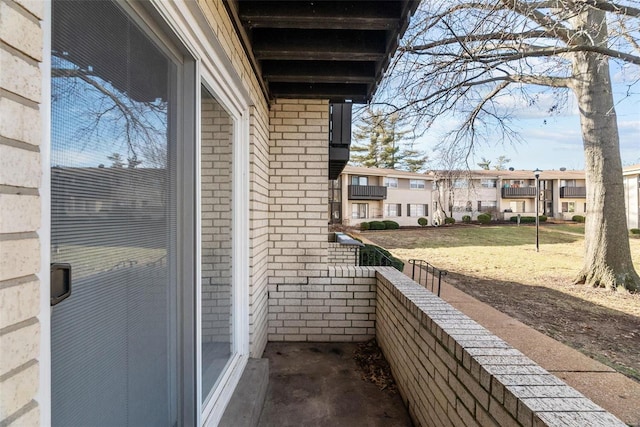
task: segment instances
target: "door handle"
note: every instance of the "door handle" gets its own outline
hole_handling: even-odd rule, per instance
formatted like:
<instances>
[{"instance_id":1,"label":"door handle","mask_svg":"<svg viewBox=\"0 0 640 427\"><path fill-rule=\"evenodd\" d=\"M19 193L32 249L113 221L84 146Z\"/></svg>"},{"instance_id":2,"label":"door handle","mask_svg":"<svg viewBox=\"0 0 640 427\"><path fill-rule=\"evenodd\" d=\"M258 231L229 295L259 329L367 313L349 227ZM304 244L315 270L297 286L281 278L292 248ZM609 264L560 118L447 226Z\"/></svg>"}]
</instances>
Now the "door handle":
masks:
<instances>
[{"instance_id":1,"label":"door handle","mask_svg":"<svg viewBox=\"0 0 640 427\"><path fill-rule=\"evenodd\" d=\"M51 307L56 305L71 295L71 265L67 263L52 263L50 271L50 303Z\"/></svg>"}]
</instances>

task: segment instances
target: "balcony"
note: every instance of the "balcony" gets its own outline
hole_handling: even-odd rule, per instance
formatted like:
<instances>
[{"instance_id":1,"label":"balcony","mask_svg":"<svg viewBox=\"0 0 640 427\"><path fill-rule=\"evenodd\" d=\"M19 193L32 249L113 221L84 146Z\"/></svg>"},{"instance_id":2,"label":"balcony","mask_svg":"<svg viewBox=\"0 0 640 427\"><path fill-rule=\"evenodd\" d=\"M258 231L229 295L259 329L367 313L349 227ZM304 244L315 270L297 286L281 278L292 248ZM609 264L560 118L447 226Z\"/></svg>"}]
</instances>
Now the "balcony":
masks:
<instances>
[{"instance_id":1,"label":"balcony","mask_svg":"<svg viewBox=\"0 0 640 427\"><path fill-rule=\"evenodd\" d=\"M586 198L586 187L560 187L560 197L563 198Z\"/></svg>"},{"instance_id":2,"label":"balcony","mask_svg":"<svg viewBox=\"0 0 640 427\"><path fill-rule=\"evenodd\" d=\"M381 186L357 185L348 185L348 200L385 200L387 195L387 187Z\"/></svg>"},{"instance_id":3,"label":"balcony","mask_svg":"<svg viewBox=\"0 0 640 427\"><path fill-rule=\"evenodd\" d=\"M536 187L505 187L501 189L501 194L502 198L506 198L510 199L517 198L536 198Z\"/></svg>"},{"instance_id":4,"label":"balcony","mask_svg":"<svg viewBox=\"0 0 640 427\"><path fill-rule=\"evenodd\" d=\"M341 265L329 267L327 274L332 283L323 285L325 292L306 291L304 286L283 285L278 299L289 307L315 300L335 306L347 292L334 292L334 289L362 289L352 294L341 321L334 315L328 320L314 321L314 327L287 327L285 319L276 327L294 335L274 334L264 354L269 360L269 387L257 426L330 425L377 425L394 426L417 425L491 425L512 426L532 425L549 426L563 425L566 420L576 420L575 425L603 425L624 427L624 423L588 399L475 321L395 269L388 267L358 267ZM389 364L399 394L389 394L382 388L363 382L352 359L355 349L353 342L364 341L374 337ZM584 363L591 367L594 362L576 352L569 357L553 358L547 365L561 371L574 369ZM526 345L542 343L554 354L570 350L558 342L531 338L532 331L522 328L516 336L526 337ZM506 325L505 319L488 312L488 319ZM243 417L247 411L245 398L238 410ZM600 375L618 375L603 371ZM628 380L624 384L634 385L634 381ZM546 353L538 357L548 360Z\"/></svg>"}]
</instances>

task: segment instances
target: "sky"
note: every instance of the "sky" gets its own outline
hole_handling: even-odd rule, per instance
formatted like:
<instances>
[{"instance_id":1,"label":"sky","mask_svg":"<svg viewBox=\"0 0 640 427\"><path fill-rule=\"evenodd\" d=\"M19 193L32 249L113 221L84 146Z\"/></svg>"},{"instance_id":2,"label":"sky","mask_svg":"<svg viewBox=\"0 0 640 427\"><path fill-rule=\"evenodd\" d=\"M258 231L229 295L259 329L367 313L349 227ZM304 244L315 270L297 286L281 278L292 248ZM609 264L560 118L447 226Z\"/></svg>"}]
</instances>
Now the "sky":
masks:
<instances>
[{"instance_id":1,"label":"sky","mask_svg":"<svg viewBox=\"0 0 640 427\"><path fill-rule=\"evenodd\" d=\"M562 167L574 170L584 169L584 155L578 110L575 100L570 96L566 110L552 116L544 110L544 98L538 110L522 105L514 116L512 126L518 131L521 141L516 144L496 142L483 144L477 149L470 167L474 169L483 156L494 163L499 156L504 155L512 161L506 165L519 170L533 170L537 168L543 170L557 170ZM617 82L614 87L614 95L616 99L616 110L620 140L620 149L623 166L640 164L640 88L635 88L635 92L626 97L627 85ZM454 125L453 121L444 119L435 122L434 128L416 140L416 146L431 154L444 134Z\"/></svg>"}]
</instances>

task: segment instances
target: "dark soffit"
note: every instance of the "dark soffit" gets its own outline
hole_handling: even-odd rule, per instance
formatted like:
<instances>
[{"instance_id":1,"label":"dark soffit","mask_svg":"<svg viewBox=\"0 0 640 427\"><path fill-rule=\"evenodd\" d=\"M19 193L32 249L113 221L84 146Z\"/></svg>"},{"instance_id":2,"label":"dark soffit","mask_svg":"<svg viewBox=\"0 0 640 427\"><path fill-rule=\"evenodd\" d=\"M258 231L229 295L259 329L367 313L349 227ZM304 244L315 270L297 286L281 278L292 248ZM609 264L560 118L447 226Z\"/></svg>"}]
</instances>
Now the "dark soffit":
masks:
<instances>
[{"instance_id":1,"label":"dark soffit","mask_svg":"<svg viewBox=\"0 0 640 427\"><path fill-rule=\"evenodd\" d=\"M327 1L279 1L227 0L225 4L256 73L260 78L263 89L268 99L285 98L328 99L333 102L346 102L365 103L371 99L408 24L410 17L418 6L419 1L411 0L367 1L363 0Z\"/></svg>"}]
</instances>

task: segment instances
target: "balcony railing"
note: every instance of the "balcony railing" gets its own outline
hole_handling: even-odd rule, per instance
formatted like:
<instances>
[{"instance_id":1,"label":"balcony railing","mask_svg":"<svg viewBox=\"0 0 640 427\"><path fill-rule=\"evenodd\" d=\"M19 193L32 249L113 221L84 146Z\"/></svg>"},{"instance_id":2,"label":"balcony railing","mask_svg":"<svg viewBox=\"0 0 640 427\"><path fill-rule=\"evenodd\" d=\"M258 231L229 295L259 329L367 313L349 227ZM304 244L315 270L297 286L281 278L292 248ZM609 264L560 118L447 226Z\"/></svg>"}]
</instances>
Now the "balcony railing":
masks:
<instances>
[{"instance_id":1,"label":"balcony railing","mask_svg":"<svg viewBox=\"0 0 640 427\"><path fill-rule=\"evenodd\" d=\"M351 200L382 200L386 199L387 193L387 187L381 186L355 185L348 185L348 198Z\"/></svg>"},{"instance_id":2,"label":"balcony railing","mask_svg":"<svg viewBox=\"0 0 640 427\"><path fill-rule=\"evenodd\" d=\"M586 187L560 187L560 197L563 198L586 198Z\"/></svg>"},{"instance_id":3,"label":"balcony railing","mask_svg":"<svg viewBox=\"0 0 640 427\"><path fill-rule=\"evenodd\" d=\"M536 187L503 187L501 193L502 198L536 198Z\"/></svg>"}]
</instances>

